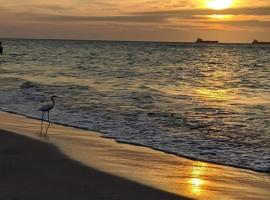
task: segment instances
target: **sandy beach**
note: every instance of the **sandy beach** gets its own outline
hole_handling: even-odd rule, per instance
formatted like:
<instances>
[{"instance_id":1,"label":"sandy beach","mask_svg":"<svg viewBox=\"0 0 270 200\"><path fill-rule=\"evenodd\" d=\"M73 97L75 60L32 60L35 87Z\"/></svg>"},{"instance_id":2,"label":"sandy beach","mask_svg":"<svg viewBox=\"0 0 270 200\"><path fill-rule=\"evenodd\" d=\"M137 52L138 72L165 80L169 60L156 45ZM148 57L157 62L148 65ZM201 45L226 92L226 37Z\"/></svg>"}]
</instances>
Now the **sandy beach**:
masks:
<instances>
[{"instance_id":1,"label":"sandy beach","mask_svg":"<svg viewBox=\"0 0 270 200\"><path fill-rule=\"evenodd\" d=\"M85 166L75 161L71 160L61 153L52 145L21 136L0 130L0 163L1 161L0 170L1 179L0 182L0 199L6 200L11 199L87 199L176 199L188 199L186 198L181 198L177 195L174 195L154 189L102 172L93 169Z\"/></svg>"},{"instance_id":2,"label":"sandy beach","mask_svg":"<svg viewBox=\"0 0 270 200\"><path fill-rule=\"evenodd\" d=\"M183 158L151 149L127 144L120 144L111 139L104 138L98 133L53 124L49 130L48 138L39 138L40 121L9 113L0 112L0 141L1 145L0 152L1 168L0 199L185 199L182 195L194 199L269 199L270 178L269 174L259 173L253 171L196 161Z\"/></svg>"}]
</instances>

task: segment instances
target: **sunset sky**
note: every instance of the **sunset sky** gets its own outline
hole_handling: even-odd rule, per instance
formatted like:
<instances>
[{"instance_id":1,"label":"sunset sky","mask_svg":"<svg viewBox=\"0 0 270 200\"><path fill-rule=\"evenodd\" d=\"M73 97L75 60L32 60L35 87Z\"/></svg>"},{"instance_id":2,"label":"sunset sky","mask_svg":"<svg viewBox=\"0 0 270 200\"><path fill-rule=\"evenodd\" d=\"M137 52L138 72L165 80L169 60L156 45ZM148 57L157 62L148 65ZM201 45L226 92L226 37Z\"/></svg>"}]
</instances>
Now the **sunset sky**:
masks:
<instances>
[{"instance_id":1,"label":"sunset sky","mask_svg":"<svg viewBox=\"0 0 270 200\"><path fill-rule=\"evenodd\" d=\"M71 0L0 0L0 38L11 38L15 37L24 38L48 38L71 39L112 40L134 40L167 41L194 41L198 37L205 39L214 39L223 42L251 42L254 38L263 41L270 41L270 0L179 0Z\"/></svg>"}]
</instances>

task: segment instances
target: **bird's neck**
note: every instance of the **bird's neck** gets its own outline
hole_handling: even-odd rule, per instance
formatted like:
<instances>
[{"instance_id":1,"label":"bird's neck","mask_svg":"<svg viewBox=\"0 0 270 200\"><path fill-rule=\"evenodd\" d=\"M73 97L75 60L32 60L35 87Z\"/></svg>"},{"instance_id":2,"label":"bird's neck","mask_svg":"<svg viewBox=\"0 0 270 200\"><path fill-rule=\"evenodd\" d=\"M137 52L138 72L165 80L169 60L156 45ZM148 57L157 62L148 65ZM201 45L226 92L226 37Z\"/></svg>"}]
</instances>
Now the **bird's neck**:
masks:
<instances>
[{"instance_id":1,"label":"bird's neck","mask_svg":"<svg viewBox=\"0 0 270 200\"><path fill-rule=\"evenodd\" d=\"M53 98L51 100L54 107L55 103L55 100Z\"/></svg>"}]
</instances>

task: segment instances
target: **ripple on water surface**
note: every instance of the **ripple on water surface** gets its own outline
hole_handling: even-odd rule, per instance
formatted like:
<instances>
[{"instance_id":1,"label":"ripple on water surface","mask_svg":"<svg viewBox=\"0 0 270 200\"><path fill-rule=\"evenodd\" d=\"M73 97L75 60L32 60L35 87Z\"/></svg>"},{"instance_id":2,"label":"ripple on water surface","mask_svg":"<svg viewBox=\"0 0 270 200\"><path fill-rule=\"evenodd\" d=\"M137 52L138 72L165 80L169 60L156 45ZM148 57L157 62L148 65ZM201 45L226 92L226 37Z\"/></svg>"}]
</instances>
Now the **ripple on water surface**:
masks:
<instances>
[{"instance_id":1,"label":"ripple on water surface","mask_svg":"<svg viewBox=\"0 0 270 200\"><path fill-rule=\"evenodd\" d=\"M232 45L204 45L186 44L107 42L40 40L6 40L2 43L9 47L1 57L0 68L0 108L7 111L11 111L33 117L40 117L38 109L43 102L49 101L49 95L56 94L61 96L51 117L53 121L101 132L106 136L115 138L118 140L147 146L176 154L203 160L242 167L260 171L270 171L270 113L269 109L270 101L270 67L270 46Z\"/></svg>"}]
</instances>

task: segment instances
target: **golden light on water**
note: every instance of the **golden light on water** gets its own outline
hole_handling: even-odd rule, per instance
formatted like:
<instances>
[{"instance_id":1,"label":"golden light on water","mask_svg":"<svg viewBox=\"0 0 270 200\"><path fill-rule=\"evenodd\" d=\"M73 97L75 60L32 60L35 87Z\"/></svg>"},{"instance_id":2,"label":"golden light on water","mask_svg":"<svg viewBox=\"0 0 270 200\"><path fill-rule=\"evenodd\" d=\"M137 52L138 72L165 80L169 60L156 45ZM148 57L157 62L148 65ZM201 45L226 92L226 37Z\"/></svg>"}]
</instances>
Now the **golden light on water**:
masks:
<instances>
[{"instance_id":1,"label":"golden light on water","mask_svg":"<svg viewBox=\"0 0 270 200\"><path fill-rule=\"evenodd\" d=\"M236 91L231 88L226 88L226 83L230 83L232 82L234 73L228 70L214 70L216 71L206 72L204 73L206 78L204 78L202 86L195 89L194 90L195 96L199 98L204 100L206 102L226 102L231 100L235 98L235 93Z\"/></svg>"},{"instance_id":2,"label":"golden light on water","mask_svg":"<svg viewBox=\"0 0 270 200\"><path fill-rule=\"evenodd\" d=\"M216 10L220 10L228 8L232 5L233 1L234 0L206 0L206 4L208 8L214 9Z\"/></svg>"},{"instance_id":3,"label":"golden light on water","mask_svg":"<svg viewBox=\"0 0 270 200\"><path fill-rule=\"evenodd\" d=\"M201 186L202 182L202 180L198 178L192 178L191 180L190 178L190 182L194 187L198 187Z\"/></svg>"},{"instance_id":4,"label":"golden light on water","mask_svg":"<svg viewBox=\"0 0 270 200\"><path fill-rule=\"evenodd\" d=\"M204 193L203 186L205 184L205 180L203 180L203 176L207 166L207 163L197 162L195 166L193 167L191 172L192 176L192 178L190 178L188 182L189 186L189 190L192 195L197 195L195 196L202 195Z\"/></svg>"},{"instance_id":5,"label":"golden light on water","mask_svg":"<svg viewBox=\"0 0 270 200\"><path fill-rule=\"evenodd\" d=\"M227 90L219 89L213 89L203 88L199 88L201 89L196 89L195 91L198 95L199 96L205 99L213 100L218 101L226 101L230 99L230 95L229 95Z\"/></svg>"}]
</instances>

